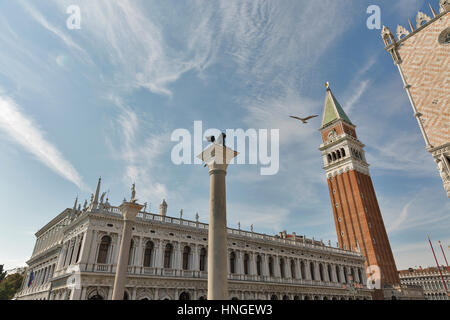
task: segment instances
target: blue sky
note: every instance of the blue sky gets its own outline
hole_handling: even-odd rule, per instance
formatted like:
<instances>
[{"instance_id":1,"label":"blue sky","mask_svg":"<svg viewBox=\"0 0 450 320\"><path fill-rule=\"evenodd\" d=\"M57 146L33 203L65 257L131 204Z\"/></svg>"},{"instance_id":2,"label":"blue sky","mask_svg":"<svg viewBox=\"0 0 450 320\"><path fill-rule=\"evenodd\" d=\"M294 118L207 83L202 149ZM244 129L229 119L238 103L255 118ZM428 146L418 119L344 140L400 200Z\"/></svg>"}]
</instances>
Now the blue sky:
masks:
<instances>
[{"instance_id":1,"label":"blue sky","mask_svg":"<svg viewBox=\"0 0 450 320\"><path fill-rule=\"evenodd\" d=\"M305 127L288 118L289 114L302 115L322 112L325 92L324 83L329 80L334 93L357 128L358 136L365 144L373 181L398 267L434 265L426 240L427 233L449 245L450 206L432 158L425 150L424 143L392 59L384 50L379 31L366 28L367 6L374 4L381 6L382 22L394 30L398 23L406 26L408 17L413 21L419 9L430 15L426 1L405 0L395 1L299 1L93 1L0 1L0 169L0 261L8 268L24 264L31 254L36 231L67 207L71 207L77 194L83 202L94 189L99 175L103 180L103 191L110 190L110 202L116 206L129 194L130 184L136 181L138 200L150 202L150 211L157 212L162 199L167 198L169 215L178 216L182 207L186 218L194 219L197 210L202 221L208 221L209 180L207 170L200 165L173 165L169 157L174 144L169 137L176 128L193 130L194 120L202 120L204 128L280 129L280 172L273 176L260 176L258 166L231 166L227 180L228 224L235 228L239 220L245 230L253 223L255 231L272 234L285 230L336 243L336 235L320 150L319 119ZM67 7L74 4L81 8L81 30L71 30L66 27ZM431 0L437 12L438 1Z\"/></svg>"}]
</instances>

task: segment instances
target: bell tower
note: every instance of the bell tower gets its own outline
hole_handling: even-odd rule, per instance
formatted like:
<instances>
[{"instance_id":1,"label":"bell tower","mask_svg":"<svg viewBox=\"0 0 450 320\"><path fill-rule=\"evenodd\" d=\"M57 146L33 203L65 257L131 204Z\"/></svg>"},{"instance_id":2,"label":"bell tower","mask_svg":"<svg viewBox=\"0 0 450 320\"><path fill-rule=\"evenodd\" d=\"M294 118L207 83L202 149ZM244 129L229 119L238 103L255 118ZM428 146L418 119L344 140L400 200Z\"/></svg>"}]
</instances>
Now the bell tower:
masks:
<instances>
[{"instance_id":1,"label":"bell tower","mask_svg":"<svg viewBox=\"0 0 450 320\"><path fill-rule=\"evenodd\" d=\"M340 248L355 251L360 251L365 258L367 267L377 266L379 271L380 289L386 284L399 286L400 282L391 248L374 189L369 171L369 165L366 160L364 149L365 145L358 139L356 132L356 126L352 123L335 97L327 82L326 98L320 131L322 136L323 143L320 147L326 173L338 240ZM368 276L372 272L367 272ZM370 280L374 280L373 276Z\"/></svg>"}]
</instances>

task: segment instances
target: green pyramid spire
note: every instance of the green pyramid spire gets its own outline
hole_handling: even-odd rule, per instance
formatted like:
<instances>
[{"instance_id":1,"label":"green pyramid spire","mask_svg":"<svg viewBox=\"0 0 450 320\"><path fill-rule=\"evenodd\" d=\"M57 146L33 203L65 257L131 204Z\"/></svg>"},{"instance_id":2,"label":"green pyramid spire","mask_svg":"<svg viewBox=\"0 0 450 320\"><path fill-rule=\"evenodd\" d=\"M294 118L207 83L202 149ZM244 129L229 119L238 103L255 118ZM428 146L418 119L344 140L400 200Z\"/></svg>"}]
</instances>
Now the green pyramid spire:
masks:
<instances>
[{"instance_id":1,"label":"green pyramid spire","mask_svg":"<svg viewBox=\"0 0 450 320\"><path fill-rule=\"evenodd\" d=\"M325 103L323 116L322 123L322 127L324 127L335 120L340 119L344 120L350 124L352 124L342 107L334 96L330 88L328 82L326 85L327 89Z\"/></svg>"}]
</instances>

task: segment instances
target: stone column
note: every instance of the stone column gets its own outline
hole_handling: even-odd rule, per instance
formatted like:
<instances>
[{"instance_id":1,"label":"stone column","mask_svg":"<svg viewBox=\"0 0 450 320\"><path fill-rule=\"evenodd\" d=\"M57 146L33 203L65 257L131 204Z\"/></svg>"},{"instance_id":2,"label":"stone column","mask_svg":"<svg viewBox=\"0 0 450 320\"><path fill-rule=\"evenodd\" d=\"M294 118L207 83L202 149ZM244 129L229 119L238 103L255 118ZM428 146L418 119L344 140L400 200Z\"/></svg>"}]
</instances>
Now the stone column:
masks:
<instances>
[{"instance_id":1,"label":"stone column","mask_svg":"<svg viewBox=\"0 0 450 320\"><path fill-rule=\"evenodd\" d=\"M118 263L117 265L113 292L112 296L112 300L123 300L126 281L129 255L131 238L132 234L132 230L136 216L143 207L142 205L138 204L134 201L134 196L133 194L131 202L123 202L120 207L124 220L121 243L120 244Z\"/></svg>"},{"instance_id":2,"label":"stone column","mask_svg":"<svg viewBox=\"0 0 450 320\"><path fill-rule=\"evenodd\" d=\"M70 263L71 264L76 264L77 260L78 251L81 244L81 237L79 236L77 236L76 239L74 246L74 250L72 255L72 259Z\"/></svg>"},{"instance_id":3,"label":"stone column","mask_svg":"<svg viewBox=\"0 0 450 320\"><path fill-rule=\"evenodd\" d=\"M227 265L227 231L226 208L226 175L228 165L237 154L237 152L227 148L222 144L213 143L204 151L198 157L205 162L209 169L210 181L210 212L208 242L208 300L228 300L228 282L227 278L228 274ZM224 135L222 139L224 143Z\"/></svg>"}]
</instances>

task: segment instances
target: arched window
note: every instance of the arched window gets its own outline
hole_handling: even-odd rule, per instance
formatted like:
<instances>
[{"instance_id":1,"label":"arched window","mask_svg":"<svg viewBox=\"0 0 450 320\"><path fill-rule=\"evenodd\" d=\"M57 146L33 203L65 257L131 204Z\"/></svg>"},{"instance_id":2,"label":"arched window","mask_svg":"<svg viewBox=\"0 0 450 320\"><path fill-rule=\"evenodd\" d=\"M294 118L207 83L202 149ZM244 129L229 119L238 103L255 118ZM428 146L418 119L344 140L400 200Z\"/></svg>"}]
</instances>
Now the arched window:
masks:
<instances>
[{"instance_id":1,"label":"arched window","mask_svg":"<svg viewBox=\"0 0 450 320\"><path fill-rule=\"evenodd\" d=\"M109 236L105 236L103 237L102 237L100 245L97 259L97 263L104 264L108 263L107 262L108 257L109 249L111 245L111 239Z\"/></svg>"},{"instance_id":2,"label":"arched window","mask_svg":"<svg viewBox=\"0 0 450 320\"><path fill-rule=\"evenodd\" d=\"M289 297L290 296L284 295L283 298L284 301L290 300Z\"/></svg>"},{"instance_id":3,"label":"arched window","mask_svg":"<svg viewBox=\"0 0 450 320\"><path fill-rule=\"evenodd\" d=\"M328 159L328 161L330 164L333 160L331 154L329 154L327 155Z\"/></svg>"},{"instance_id":4,"label":"arched window","mask_svg":"<svg viewBox=\"0 0 450 320\"><path fill-rule=\"evenodd\" d=\"M333 151L332 156L333 160L337 160L336 153L334 152Z\"/></svg>"},{"instance_id":5,"label":"arched window","mask_svg":"<svg viewBox=\"0 0 450 320\"><path fill-rule=\"evenodd\" d=\"M341 154L339 150L336 151L337 157L339 159L341 159Z\"/></svg>"},{"instance_id":6,"label":"arched window","mask_svg":"<svg viewBox=\"0 0 450 320\"><path fill-rule=\"evenodd\" d=\"M294 260L291 260L291 266L290 264L291 270L291 277L294 279L296 279L296 275L295 262Z\"/></svg>"},{"instance_id":7,"label":"arched window","mask_svg":"<svg viewBox=\"0 0 450 320\"><path fill-rule=\"evenodd\" d=\"M314 265L311 261L310 264L310 268L311 278L312 280L316 280L315 272L314 267Z\"/></svg>"},{"instance_id":8,"label":"arched window","mask_svg":"<svg viewBox=\"0 0 450 320\"><path fill-rule=\"evenodd\" d=\"M304 281L306 278L306 270L305 265L303 261L302 260L300 265L301 273L301 277Z\"/></svg>"},{"instance_id":9,"label":"arched window","mask_svg":"<svg viewBox=\"0 0 450 320\"><path fill-rule=\"evenodd\" d=\"M324 273L323 266L320 262L319 267L319 269L320 281L324 281Z\"/></svg>"},{"instance_id":10,"label":"arched window","mask_svg":"<svg viewBox=\"0 0 450 320\"><path fill-rule=\"evenodd\" d=\"M330 265L329 264L327 268L328 272L328 276L329 282L332 282L333 281L332 274L332 269Z\"/></svg>"},{"instance_id":11,"label":"arched window","mask_svg":"<svg viewBox=\"0 0 450 320\"><path fill-rule=\"evenodd\" d=\"M257 258L256 266L257 268L257 275L260 276L262 275L261 268L262 259L260 255L258 255Z\"/></svg>"},{"instance_id":12,"label":"arched window","mask_svg":"<svg viewBox=\"0 0 450 320\"><path fill-rule=\"evenodd\" d=\"M207 252L205 248L202 248L200 252L200 271L205 271L206 269L206 262Z\"/></svg>"},{"instance_id":13,"label":"arched window","mask_svg":"<svg viewBox=\"0 0 450 320\"><path fill-rule=\"evenodd\" d=\"M235 273L235 268L236 256L234 252L231 252L230 257L230 273L233 274Z\"/></svg>"},{"instance_id":14,"label":"arched window","mask_svg":"<svg viewBox=\"0 0 450 320\"><path fill-rule=\"evenodd\" d=\"M271 257L269 257L268 265L269 269L269 276L273 277L274 276L273 263L273 258Z\"/></svg>"},{"instance_id":15,"label":"arched window","mask_svg":"<svg viewBox=\"0 0 450 320\"><path fill-rule=\"evenodd\" d=\"M173 247L170 243L166 245L164 255L164 268L168 268L167 269L171 268L172 264L172 257Z\"/></svg>"},{"instance_id":16,"label":"arched window","mask_svg":"<svg viewBox=\"0 0 450 320\"><path fill-rule=\"evenodd\" d=\"M350 268L351 272L351 279L349 280L354 281L356 280L355 275L354 268Z\"/></svg>"},{"instance_id":17,"label":"arched window","mask_svg":"<svg viewBox=\"0 0 450 320\"><path fill-rule=\"evenodd\" d=\"M191 248L189 246L185 246L183 252L183 270L189 270L189 260Z\"/></svg>"},{"instance_id":18,"label":"arched window","mask_svg":"<svg viewBox=\"0 0 450 320\"><path fill-rule=\"evenodd\" d=\"M134 241L132 240L130 241L129 258L128 265L132 265L133 264L134 252Z\"/></svg>"},{"instance_id":19,"label":"arched window","mask_svg":"<svg viewBox=\"0 0 450 320\"><path fill-rule=\"evenodd\" d=\"M151 241L147 241L144 252L144 262L143 266L146 267L151 267L151 263L154 246L153 242Z\"/></svg>"},{"instance_id":20,"label":"arched window","mask_svg":"<svg viewBox=\"0 0 450 320\"><path fill-rule=\"evenodd\" d=\"M346 155L346 153L344 148L342 148L341 151L342 157L345 157Z\"/></svg>"},{"instance_id":21,"label":"arched window","mask_svg":"<svg viewBox=\"0 0 450 320\"><path fill-rule=\"evenodd\" d=\"M182 292L179 297L179 300L190 300L190 294L187 292Z\"/></svg>"},{"instance_id":22,"label":"arched window","mask_svg":"<svg viewBox=\"0 0 450 320\"><path fill-rule=\"evenodd\" d=\"M278 300L278 297L276 295L272 295L270 300Z\"/></svg>"},{"instance_id":23,"label":"arched window","mask_svg":"<svg viewBox=\"0 0 450 320\"><path fill-rule=\"evenodd\" d=\"M246 254L244 256L244 274L247 275L249 274L249 256L250 255Z\"/></svg>"},{"instance_id":24,"label":"arched window","mask_svg":"<svg viewBox=\"0 0 450 320\"><path fill-rule=\"evenodd\" d=\"M344 273L344 283L348 283L348 280L347 267L344 266L343 268L345 269L343 269Z\"/></svg>"},{"instance_id":25,"label":"arched window","mask_svg":"<svg viewBox=\"0 0 450 320\"><path fill-rule=\"evenodd\" d=\"M341 279L340 270L339 266L336 266L336 270L337 282L340 283L341 283Z\"/></svg>"}]
</instances>

